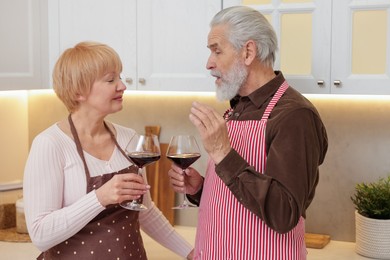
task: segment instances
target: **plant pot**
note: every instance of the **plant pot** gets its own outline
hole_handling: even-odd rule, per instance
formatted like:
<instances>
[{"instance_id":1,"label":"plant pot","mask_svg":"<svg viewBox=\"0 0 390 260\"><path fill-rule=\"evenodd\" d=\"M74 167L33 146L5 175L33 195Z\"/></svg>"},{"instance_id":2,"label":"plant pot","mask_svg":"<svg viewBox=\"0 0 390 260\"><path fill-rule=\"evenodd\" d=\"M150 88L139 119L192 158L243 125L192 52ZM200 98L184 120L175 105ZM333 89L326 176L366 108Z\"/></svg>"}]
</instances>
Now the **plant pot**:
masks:
<instances>
[{"instance_id":1,"label":"plant pot","mask_svg":"<svg viewBox=\"0 0 390 260\"><path fill-rule=\"evenodd\" d=\"M390 219L383 220L377 219L368 218L361 215L356 211L355 214L356 241L356 245L355 249L358 254L368 257L372 258L385 259L390 259Z\"/></svg>"}]
</instances>

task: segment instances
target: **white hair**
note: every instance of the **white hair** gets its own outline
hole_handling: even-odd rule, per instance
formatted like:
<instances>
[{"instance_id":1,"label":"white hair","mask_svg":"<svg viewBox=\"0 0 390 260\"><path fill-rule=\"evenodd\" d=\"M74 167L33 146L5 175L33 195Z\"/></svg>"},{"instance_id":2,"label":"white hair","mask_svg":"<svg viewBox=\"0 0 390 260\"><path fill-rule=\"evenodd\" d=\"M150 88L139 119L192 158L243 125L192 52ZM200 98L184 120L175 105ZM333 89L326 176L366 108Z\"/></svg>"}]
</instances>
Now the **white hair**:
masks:
<instances>
[{"instance_id":1,"label":"white hair","mask_svg":"<svg viewBox=\"0 0 390 260\"><path fill-rule=\"evenodd\" d=\"M210 23L211 28L217 25L227 25L229 30L228 35L228 39L238 52L248 40L252 40L256 43L257 49L257 57L264 65L272 68L275 60L275 53L278 49L277 44L277 39L276 34L273 28L266 18L258 11L252 8L244 6L234 6L222 10L216 14Z\"/></svg>"}]
</instances>

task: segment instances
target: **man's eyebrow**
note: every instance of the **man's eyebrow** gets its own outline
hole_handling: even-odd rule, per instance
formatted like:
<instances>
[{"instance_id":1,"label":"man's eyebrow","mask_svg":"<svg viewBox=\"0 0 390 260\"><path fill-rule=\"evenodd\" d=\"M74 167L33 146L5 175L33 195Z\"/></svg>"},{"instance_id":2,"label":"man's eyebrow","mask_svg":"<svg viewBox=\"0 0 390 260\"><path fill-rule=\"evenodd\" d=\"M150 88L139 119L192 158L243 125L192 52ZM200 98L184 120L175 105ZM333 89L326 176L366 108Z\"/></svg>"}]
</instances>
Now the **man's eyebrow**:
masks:
<instances>
[{"instance_id":1,"label":"man's eyebrow","mask_svg":"<svg viewBox=\"0 0 390 260\"><path fill-rule=\"evenodd\" d=\"M217 43L213 43L215 44L207 45L207 48L212 49L210 48L215 48L219 45Z\"/></svg>"}]
</instances>

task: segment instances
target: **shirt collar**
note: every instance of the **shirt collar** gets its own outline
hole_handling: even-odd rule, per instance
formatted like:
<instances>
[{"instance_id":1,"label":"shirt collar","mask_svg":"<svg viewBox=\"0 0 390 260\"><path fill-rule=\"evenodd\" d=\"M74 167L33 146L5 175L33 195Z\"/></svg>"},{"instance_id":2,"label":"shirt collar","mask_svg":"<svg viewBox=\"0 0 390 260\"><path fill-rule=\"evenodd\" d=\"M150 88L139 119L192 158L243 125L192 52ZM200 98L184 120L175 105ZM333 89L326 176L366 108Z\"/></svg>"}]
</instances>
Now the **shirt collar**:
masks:
<instances>
[{"instance_id":1,"label":"shirt collar","mask_svg":"<svg viewBox=\"0 0 390 260\"><path fill-rule=\"evenodd\" d=\"M270 97L274 95L277 90L282 84L285 80L285 79L281 71L275 71L275 78L274 78L270 81L247 96L256 107L260 108L262 104L264 104ZM239 102L241 98L245 98L238 95L235 96L235 97L230 100L230 108L234 108Z\"/></svg>"},{"instance_id":2,"label":"shirt collar","mask_svg":"<svg viewBox=\"0 0 390 260\"><path fill-rule=\"evenodd\" d=\"M259 108L272 96L273 96L278 89L283 83L285 79L281 71L275 71L275 78L274 78L270 81L253 92L252 93L248 95L248 97L255 106Z\"/></svg>"},{"instance_id":3,"label":"shirt collar","mask_svg":"<svg viewBox=\"0 0 390 260\"><path fill-rule=\"evenodd\" d=\"M235 97L230 100L230 107L233 108L237 105L238 102L239 104L240 97L241 96L237 95Z\"/></svg>"}]
</instances>

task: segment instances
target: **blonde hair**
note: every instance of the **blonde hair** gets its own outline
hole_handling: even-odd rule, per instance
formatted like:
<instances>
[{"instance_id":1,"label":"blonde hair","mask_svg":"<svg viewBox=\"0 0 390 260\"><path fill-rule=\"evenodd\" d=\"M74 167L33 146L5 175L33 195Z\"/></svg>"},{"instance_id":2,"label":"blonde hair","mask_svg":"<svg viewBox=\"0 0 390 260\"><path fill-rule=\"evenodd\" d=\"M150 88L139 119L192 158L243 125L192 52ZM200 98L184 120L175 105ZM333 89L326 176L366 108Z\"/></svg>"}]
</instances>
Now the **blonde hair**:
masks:
<instances>
[{"instance_id":1,"label":"blonde hair","mask_svg":"<svg viewBox=\"0 0 390 260\"><path fill-rule=\"evenodd\" d=\"M80 42L75 46L64 51L56 63L53 72L53 87L55 92L59 98L65 105L69 112L73 112L77 109L78 105L77 99L79 95L85 95L89 93L94 82L101 77L110 72L120 73L122 70L122 64L119 55L110 46L96 42Z\"/></svg>"}]
</instances>

